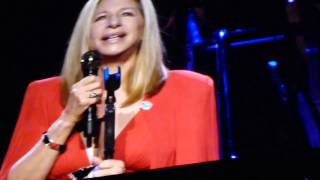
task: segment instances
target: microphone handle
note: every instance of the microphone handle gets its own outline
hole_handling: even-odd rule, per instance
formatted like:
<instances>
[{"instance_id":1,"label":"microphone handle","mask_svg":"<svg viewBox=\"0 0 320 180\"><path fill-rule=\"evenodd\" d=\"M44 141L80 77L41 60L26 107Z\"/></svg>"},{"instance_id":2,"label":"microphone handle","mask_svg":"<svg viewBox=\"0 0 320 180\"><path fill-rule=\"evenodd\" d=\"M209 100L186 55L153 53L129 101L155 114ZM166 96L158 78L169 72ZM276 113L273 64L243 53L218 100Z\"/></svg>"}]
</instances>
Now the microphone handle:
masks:
<instances>
[{"instance_id":1,"label":"microphone handle","mask_svg":"<svg viewBox=\"0 0 320 180\"><path fill-rule=\"evenodd\" d=\"M92 145L93 137L96 141L98 136L96 125L97 123L97 118L96 113L97 111L96 106L97 105L93 104L89 106L85 113L86 124L85 131L85 135L87 143L87 147L91 147ZM95 75L96 73L95 74L91 68L90 67L88 75Z\"/></svg>"},{"instance_id":2,"label":"microphone handle","mask_svg":"<svg viewBox=\"0 0 320 180\"><path fill-rule=\"evenodd\" d=\"M96 120L96 112L97 110L95 104L94 104L90 106L89 106L85 113L86 125L85 130L85 134L87 142L87 147L90 147L92 144L92 138L97 137L96 128L95 129L97 121Z\"/></svg>"}]
</instances>

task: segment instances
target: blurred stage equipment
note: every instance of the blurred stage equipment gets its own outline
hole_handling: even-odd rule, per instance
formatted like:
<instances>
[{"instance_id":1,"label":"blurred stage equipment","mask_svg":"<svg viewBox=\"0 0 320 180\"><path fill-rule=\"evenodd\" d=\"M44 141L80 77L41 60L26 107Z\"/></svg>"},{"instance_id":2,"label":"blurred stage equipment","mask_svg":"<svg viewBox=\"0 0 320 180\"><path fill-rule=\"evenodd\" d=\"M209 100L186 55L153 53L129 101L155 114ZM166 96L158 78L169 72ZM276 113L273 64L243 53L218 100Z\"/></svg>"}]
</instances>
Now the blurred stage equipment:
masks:
<instances>
[{"instance_id":1,"label":"blurred stage equipment","mask_svg":"<svg viewBox=\"0 0 320 180\"><path fill-rule=\"evenodd\" d=\"M209 75L216 81L216 87L217 105L219 114L220 130L222 146L221 152L224 159L251 158L271 157L280 154L286 156L286 152L291 151L301 152L311 148L320 147L319 120L312 110L312 104L308 102L302 85L305 80L302 75L305 67L300 66L303 56L297 48L293 33L289 30L291 26L286 13L286 8L293 5L296 1L264 1L250 2L252 6L246 6L244 2L237 2L231 0L210 2L202 7L207 8L207 21L213 25L207 25L207 30L211 30L211 36L201 37L199 26L192 13L188 25L188 37L187 53L189 57L189 62L187 68L196 71Z\"/></svg>"}]
</instances>

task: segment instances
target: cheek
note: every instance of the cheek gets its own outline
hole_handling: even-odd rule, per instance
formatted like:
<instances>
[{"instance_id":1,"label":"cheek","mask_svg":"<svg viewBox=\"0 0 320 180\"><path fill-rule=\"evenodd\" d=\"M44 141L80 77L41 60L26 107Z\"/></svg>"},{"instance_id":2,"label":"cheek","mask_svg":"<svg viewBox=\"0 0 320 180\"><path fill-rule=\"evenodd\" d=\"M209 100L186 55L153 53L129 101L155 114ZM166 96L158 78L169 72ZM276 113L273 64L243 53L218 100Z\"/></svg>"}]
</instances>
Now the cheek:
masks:
<instances>
[{"instance_id":1,"label":"cheek","mask_svg":"<svg viewBox=\"0 0 320 180\"><path fill-rule=\"evenodd\" d=\"M96 39L97 34L92 28L89 34L89 38L91 41L95 39Z\"/></svg>"},{"instance_id":2,"label":"cheek","mask_svg":"<svg viewBox=\"0 0 320 180\"><path fill-rule=\"evenodd\" d=\"M145 25L144 26L144 22L142 19L142 21L138 23L138 31L140 40L144 39L143 38Z\"/></svg>"},{"instance_id":3,"label":"cheek","mask_svg":"<svg viewBox=\"0 0 320 180\"><path fill-rule=\"evenodd\" d=\"M144 28L144 24L141 24L137 23L135 29L135 30L137 34L137 38L140 40L142 40L143 36Z\"/></svg>"},{"instance_id":4,"label":"cheek","mask_svg":"<svg viewBox=\"0 0 320 180\"><path fill-rule=\"evenodd\" d=\"M93 24L90 29L90 33L88 34L90 34L90 38L95 39L97 39L99 35L100 35L103 30L102 26L101 25L96 23L97 24Z\"/></svg>"},{"instance_id":5,"label":"cheek","mask_svg":"<svg viewBox=\"0 0 320 180\"><path fill-rule=\"evenodd\" d=\"M90 49L94 49L95 47L94 39L92 33L90 33L88 39L88 41Z\"/></svg>"},{"instance_id":6,"label":"cheek","mask_svg":"<svg viewBox=\"0 0 320 180\"><path fill-rule=\"evenodd\" d=\"M96 29L92 28L90 29L89 38L88 36L90 46L94 48L97 40L98 38L98 33Z\"/></svg>"},{"instance_id":7,"label":"cheek","mask_svg":"<svg viewBox=\"0 0 320 180\"><path fill-rule=\"evenodd\" d=\"M142 28L140 29L139 30L138 35L139 41L142 41L143 39L144 33L144 29Z\"/></svg>"}]
</instances>

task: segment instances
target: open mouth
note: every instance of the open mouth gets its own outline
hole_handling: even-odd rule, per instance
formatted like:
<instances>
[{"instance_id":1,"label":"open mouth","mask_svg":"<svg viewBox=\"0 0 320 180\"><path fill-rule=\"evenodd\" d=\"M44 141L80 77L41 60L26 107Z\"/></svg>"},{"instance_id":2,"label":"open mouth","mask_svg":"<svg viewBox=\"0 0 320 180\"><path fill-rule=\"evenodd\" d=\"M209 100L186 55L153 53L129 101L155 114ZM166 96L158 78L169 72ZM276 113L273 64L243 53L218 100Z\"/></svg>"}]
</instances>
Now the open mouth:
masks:
<instances>
[{"instance_id":1,"label":"open mouth","mask_svg":"<svg viewBox=\"0 0 320 180\"><path fill-rule=\"evenodd\" d=\"M113 34L108 34L102 37L102 39L103 41L114 42L119 40L124 37L125 37L126 34L124 33L111 33Z\"/></svg>"}]
</instances>

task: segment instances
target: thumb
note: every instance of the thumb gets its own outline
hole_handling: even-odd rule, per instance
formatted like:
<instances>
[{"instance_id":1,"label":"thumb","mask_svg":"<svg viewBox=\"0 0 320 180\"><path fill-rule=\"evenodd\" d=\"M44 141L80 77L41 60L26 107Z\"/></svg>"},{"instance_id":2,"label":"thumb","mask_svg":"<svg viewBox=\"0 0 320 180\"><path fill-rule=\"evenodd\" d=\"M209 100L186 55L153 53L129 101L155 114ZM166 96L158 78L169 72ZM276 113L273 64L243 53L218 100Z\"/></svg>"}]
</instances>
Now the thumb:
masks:
<instances>
[{"instance_id":1,"label":"thumb","mask_svg":"<svg viewBox=\"0 0 320 180\"><path fill-rule=\"evenodd\" d=\"M102 162L104 162L102 161L104 160L99 157L94 157L93 160L93 165L97 165L101 163Z\"/></svg>"}]
</instances>

